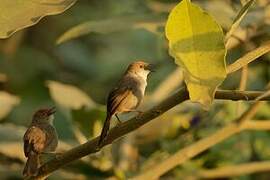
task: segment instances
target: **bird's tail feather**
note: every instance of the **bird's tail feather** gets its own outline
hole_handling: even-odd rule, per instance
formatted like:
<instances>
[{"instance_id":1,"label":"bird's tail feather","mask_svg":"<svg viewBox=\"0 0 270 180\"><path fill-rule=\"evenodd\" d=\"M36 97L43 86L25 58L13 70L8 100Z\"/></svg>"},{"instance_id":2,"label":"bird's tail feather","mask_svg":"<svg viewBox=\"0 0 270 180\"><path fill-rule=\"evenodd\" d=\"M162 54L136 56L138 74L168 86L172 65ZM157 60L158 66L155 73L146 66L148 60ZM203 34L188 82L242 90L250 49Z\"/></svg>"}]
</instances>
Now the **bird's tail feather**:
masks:
<instances>
[{"instance_id":1,"label":"bird's tail feather","mask_svg":"<svg viewBox=\"0 0 270 180\"><path fill-rule=\"evenodd\" d=\"M23 171L23 176L25 177L36 176L38 172L39 164L39 158L38 154L32 151L29 154L26 164Z\"/></svg>"},{"instance_id":2,"label":"bird's tail feather","mask_svg":"<svg viewBox=\"0 0 270 180\"><path fill-rule=\"evenodd\" d=\"M107 116L103 126L101 134L98 142L98 146L100 146L103 142L107 135L110 127L110 121L112 116L109 114L107 114Z\"/></svg>"}]
</instances>

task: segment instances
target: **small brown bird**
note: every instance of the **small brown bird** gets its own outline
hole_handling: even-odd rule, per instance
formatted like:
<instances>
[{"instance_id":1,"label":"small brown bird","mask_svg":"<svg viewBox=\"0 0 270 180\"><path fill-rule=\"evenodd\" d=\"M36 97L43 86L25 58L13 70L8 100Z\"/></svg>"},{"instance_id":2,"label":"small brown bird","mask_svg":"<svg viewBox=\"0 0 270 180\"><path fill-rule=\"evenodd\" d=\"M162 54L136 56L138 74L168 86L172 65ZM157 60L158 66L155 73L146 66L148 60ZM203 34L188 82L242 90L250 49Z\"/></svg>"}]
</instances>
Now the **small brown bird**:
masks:
<instances>
[{"instance_id":1,"label":"small brown bird","mask_svg":"<svg viewBox=\"0 0 270 180\"><path fill-rule=\"evenodd\" d=\"M142 61L137 61L130 64L127 69L123 76L118 83L118 84L109 94L107 101L107 115L103 127L98 144L99 148L103 142L107 135L110 125L110 121L113 115L115 115L117 119L121 122L118 116L116 116L120 113L129 112L134 112L139 105L143 98L147 84L147 79L148 75L153 69L153 65L146 63Z\"/></svg>"},{"instance_id":2,"label":"small brown bird","mask_svg":"<svg viewBox=\"0 0 270 180\"><path fill-rule=\"evenodd\" d=\"M31 124L24 135L23 139L24 143L24 153L27 158L28 158L25 167L23 171L23 176L25 177L36 176L38 172L39 166L40 168L39 156L43 153L50 153L54 152L57 146L58 142L58 138L57 133L55 129L52 124L53 118L54 118L53 114L56 112L54 106L53 108L47 109L41 109L36 112L33 116Z\"/></svg>"}]
</instances>

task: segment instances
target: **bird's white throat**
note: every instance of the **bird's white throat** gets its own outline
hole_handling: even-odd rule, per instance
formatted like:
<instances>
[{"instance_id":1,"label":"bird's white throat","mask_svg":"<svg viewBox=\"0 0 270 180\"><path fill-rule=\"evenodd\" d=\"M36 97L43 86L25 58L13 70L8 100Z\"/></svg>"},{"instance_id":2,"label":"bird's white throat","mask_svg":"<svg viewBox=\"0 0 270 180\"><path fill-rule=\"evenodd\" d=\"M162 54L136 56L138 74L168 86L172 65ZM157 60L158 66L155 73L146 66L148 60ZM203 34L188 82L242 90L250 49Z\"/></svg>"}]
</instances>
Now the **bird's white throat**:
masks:
<instances>
[{"instance_id":1,"label":"bird's white throat","mask_svg":"<svg viewBox=\"0 0 270 180\"><path fill-rule=\"evenodd\" d=\"M48 121L50 125L53 125L54 115L50 115Z\"/></svg>"},{"instance_id":2,"label":"bird's white throat","mask_svg":"<svg viewBox=\"0 0 270 180\"><path fill-rule=\"evenodd\" d=\"M151 72L147 70L142 70L140 71L139 71L136 73L137 75L138 76L144 80L146 81L149 73Z\"/></svg>"},{"instance_id":3,"label":"bird's white throat","mask_svg":"<svg viewBox=\"0 0 270 180\"><path fill-rule=\"evenodd\" d=\"M151 72L147 70L143 70L138 72L137 71L136 76L139 77L140 81L140 87L139 87L143 95L144 95L147 84L147 80L148 74Z\"/></svg>"}]
</instances>

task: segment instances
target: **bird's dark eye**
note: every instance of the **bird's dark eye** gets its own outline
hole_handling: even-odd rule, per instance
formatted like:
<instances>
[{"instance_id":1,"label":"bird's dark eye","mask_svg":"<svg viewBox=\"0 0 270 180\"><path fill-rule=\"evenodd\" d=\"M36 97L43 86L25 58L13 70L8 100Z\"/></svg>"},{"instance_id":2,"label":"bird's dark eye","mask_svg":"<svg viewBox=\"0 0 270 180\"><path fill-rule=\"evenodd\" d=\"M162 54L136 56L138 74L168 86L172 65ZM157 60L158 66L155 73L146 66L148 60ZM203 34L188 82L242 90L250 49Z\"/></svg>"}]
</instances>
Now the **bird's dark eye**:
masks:
<instances>
[{"instance_id":1,"label":"bird's dark eye","mask_svg":"<svg viewBox=\"0 0 270 180\"><path fill-rule=\"evenodd\" d=\"M143 68L143 65L140 65L140 68Z\"/></svg>"}]
</instances>

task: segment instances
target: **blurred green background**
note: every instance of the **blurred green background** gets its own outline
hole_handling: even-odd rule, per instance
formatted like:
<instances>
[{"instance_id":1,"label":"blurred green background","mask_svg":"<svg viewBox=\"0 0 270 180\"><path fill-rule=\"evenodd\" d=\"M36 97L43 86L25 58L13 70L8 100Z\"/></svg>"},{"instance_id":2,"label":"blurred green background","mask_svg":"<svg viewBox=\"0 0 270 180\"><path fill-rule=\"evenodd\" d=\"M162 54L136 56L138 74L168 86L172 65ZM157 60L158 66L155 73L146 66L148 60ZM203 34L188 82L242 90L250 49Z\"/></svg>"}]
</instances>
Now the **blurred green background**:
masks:
<instances>
[{"instance_id":1,"label":"blurred green background","mask_svg":"<svg viewBox=\"0 0 270 180\"><path fill-rule=\"evenodd\" d=\"M140 59L156 64L157 70L150 76L145 98L143 103L139 109L148 109L174 92L183 84L182 71L175 65L173 60L168 54L167 40L164 35L164 27L168 14L178 1L172 0L93 0L89 1L81 0L62 14L43 18L38 24L18 32L8 39L0 41L0 169L1 179L20 179L25 160L22 147L22 136L30 122L33 112L42 107L52 106L56 105L57 109L55 124L61 141L58 151L64 151L89 139L99 135L105 115L105 105L108 92L115 85L129 63L135 60ZM73 163L54 173L49 179L125 179L150 168L158 162L180 149L208 135L236 118L248 107L246 102L216 101L209 112L204 112L199 105L186 102L178 106L146 125L105 148L100 152ZM221 167L225 165L230 165L270 159L270 132L245 132L230 138L163 176L162 179L201 179L195 174L200 169ZM258 0L253 6L230 42L227 58L227 65L260 44L270 39L270 3L266 0ZM264 90L270 79L270 57L269 53L250 65L246 75L240 71L229 75L222 85L220 89ZM192 1L199 5L213 16L226 32L230 27L236 14L245 1L221 0L196 0ZM69 29L86 22L90 23L75 38L56 45L57 39ZM270 173L266 172L232 178L245 180L254 179L269 179ZM270 119L270 107L266 102L258 112L256 119ZM240 78L249 80L240 88ZM127 119L135 114L121 117Z\"/></svg>"}]
</instances>

